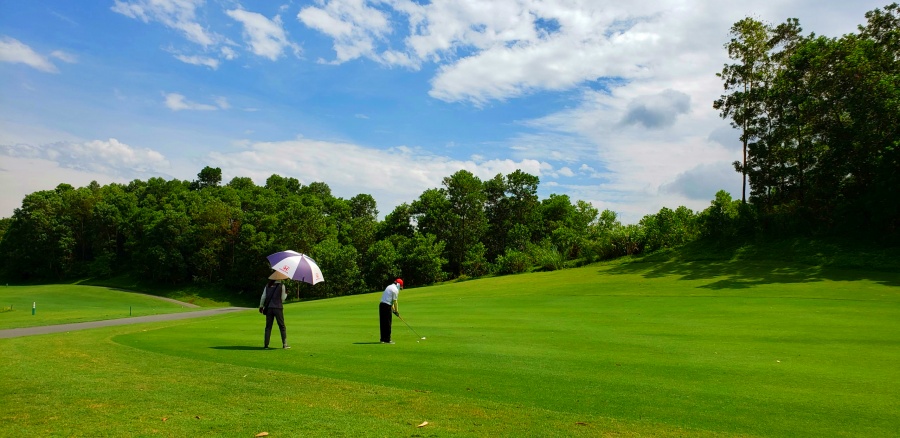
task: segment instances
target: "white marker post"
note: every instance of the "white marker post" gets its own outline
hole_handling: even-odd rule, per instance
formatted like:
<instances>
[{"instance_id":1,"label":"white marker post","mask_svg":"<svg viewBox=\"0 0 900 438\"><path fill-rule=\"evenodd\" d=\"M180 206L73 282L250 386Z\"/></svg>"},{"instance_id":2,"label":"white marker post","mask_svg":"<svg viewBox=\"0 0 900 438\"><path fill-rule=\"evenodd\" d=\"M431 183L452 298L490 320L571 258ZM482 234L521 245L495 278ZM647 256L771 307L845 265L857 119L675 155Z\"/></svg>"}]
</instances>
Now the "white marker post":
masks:
<instances>
[{"instance_id":1,"label":"white marker post","mask_svg":"<svg viewBox=\"0 0 900 438\"><path fill-rule=\"evenodd\" d=\"M32 315L35 315L36 313L36 302L33 302Z\"/></svg>"}]
</instances>

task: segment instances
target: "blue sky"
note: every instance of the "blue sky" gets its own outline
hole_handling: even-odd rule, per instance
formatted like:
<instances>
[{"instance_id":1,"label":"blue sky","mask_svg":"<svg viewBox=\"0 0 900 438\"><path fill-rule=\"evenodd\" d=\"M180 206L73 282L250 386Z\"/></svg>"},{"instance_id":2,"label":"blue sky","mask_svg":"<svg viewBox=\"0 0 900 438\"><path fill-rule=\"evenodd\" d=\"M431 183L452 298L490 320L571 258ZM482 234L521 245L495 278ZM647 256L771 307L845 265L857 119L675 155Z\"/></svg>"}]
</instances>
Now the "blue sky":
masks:
<instances>
[{"instance_id":1,"label":"blue sky","mask_svg":"<svg viewBox=\"0 0 900 438\"><path fill-rule=\"evenodd\" d=\"M560 193L618 213L624 223L632 223L662 207L704 209L720 188L739 198L741 179L730 164L742 156L738 135L711 107L723 88L715 75L728 60L724 48L731 24L747 15L776 24L797 16L805 32L836 37L856 30L868 11L888 4L874 1L829 1L637 0L629 2L598 0L419 0L319 0L274 2L218 0L0 0L0 217L10 217L26 194L65 183L81 187L94 180L104 184L157 177L193 180L204 166L221 167L225 181L242 175L262 184L272 174L328 183L336 197L372 194L382 216L463 168L484 179L520 169L540 177L540 197Z\"/></svg>"}]
</instances>

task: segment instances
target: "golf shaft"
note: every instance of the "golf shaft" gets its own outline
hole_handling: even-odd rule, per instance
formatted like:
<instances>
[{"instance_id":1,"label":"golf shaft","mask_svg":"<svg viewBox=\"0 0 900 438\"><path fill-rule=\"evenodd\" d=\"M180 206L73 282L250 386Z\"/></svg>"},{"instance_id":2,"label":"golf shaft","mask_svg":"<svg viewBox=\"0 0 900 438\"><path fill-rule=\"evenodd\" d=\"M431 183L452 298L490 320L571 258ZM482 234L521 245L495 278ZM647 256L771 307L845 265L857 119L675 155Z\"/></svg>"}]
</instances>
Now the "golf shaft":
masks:
<instances>
[{"instance_id":1,"label":"golf shaft","mask_svg":"<svg viewBox=\"0 0 900 438\"><path fill-rule=\"evenodd\" d=\"M420 335L406 322L403 318L398 315L398 318L405 323L407 327L418 337L420 337Z\"/></svg>"}]
</instances>

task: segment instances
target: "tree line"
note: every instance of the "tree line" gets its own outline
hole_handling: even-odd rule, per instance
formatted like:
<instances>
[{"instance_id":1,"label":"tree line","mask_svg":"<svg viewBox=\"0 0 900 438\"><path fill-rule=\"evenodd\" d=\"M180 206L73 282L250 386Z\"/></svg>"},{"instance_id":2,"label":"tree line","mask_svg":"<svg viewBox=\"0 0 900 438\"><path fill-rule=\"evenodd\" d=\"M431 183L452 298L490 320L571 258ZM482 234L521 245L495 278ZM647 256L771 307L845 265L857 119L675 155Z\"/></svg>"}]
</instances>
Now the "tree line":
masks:
<instances>
[{"instance_id":1,"label":"tree line","mask_svg":"<svg viewBox=\"0 0 900 438\"><path fill-rule=\"evenodd\" d=\"M572 202L567 195L554 195L540 201L536 194L540 178L520 171L483 181L465 169L443 179L442 187L424 191L414 202L401 204L379 221L375 199L365 193L346 199L333 196L328 185L320 181L304 185L294 178L272 175L262 187L241 176L221 185L221 169L205 167L194 181L153 179L103 185L94 182L80 189L67 184L27 195L11 217L0 220L2 276L15 281L38 281L128 275L163 284L180 285L191 283L217 284L236 291L257 289L260 279L271 273L265 256L288 248L311 255L326 274L326 282L302 290L306 297L326 297L378 290L395 277L402 277L408 285L425 285L449 279L518 273L534 269L551 269L681 244L697 237L697 214L683 207L673 211L666 208L634 225L622 225L613 211L600 212L584 201Z\"/></svg>"},{"instance_id":2,"label":"tree line","mask_svg":"<svg viewBox=\"0 0 900 438\"><path fill-rule=\"evenodd\" d=\"M774 27L747 17L731 27L733 39L724 46L735 63L720 72L726 93L712 105L739 130L746 153L734 168L749 180L750 194L738 199L721 190L703 211L695 212L683 206L646 215L636 224L622 224L613 210L599 211L589 203L556 194L538 199L539 178L520 170L484 180L463 169L442 179L441 187L426 190L415 200L397 206L380 221L375 198L365 193L346 199L334 196L326 182L303 184L296 178L271 175L262 186L243 176L223 184L220 168L204 167L193 181L154 179L102 186L94 182L80 189L67 184L27 195L11 218L0 219L0 275L11 281L38 281L126 275L168 285L213 284L235 292L256 290L270 271L265 256L288 249L308 254L321 266L327 280L313 287L296 285L304 298L330 297L379 290L393 278L402 277L407 285L420 286L448 280L566 268L600 260L672 248L699 239L733 243L764 236L867 233L883 241L897 240L900 221L898 182L900 147L900 21L897 3L865 14L868 21L857 33L835 38L802 36L797 19Z\"/></svg>"}]
</instances>

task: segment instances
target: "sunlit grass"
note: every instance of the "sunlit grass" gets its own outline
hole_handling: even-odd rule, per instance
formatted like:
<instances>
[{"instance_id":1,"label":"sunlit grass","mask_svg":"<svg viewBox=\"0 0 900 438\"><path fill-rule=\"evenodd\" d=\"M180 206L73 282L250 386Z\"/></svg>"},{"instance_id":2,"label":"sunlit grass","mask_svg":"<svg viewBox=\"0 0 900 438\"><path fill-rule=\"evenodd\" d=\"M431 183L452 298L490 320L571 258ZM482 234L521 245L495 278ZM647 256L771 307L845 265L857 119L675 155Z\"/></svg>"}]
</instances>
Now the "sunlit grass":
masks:
<instances>
[{"instance_id":1,"label":"sunlit grass","mask_svg":"<svg viewBox=\"0 0 900 438\"><path fill-rule=\"evenodd\" d=\"M900 427L896 411L900 396L900 274L793 264L725 260L704 262L667 259L634 263L614 263L553 272L492 278L402 291L400 312L425 341L395 319L393 345L378 345L377 293L287 305L285 312L292 350L261 350L264 318L253 311L200 319L1 340L2 362L0 435L47 436L252 436L265 430L273 436L636 436L893 436Z\"/></svg>"},{"instance_id":2,"label":"sunlit grass","mask_svg":"<svg viewBox=\"0 0 900 438\"><path fill-rule=\"evenodd\" d=\"M45 285L41 286L0 286L0 310L8 309L0 313L0 329L18 328L124 318L196 310L177 303L162 300L156 297L101 287L73 285Z\"/></svg>"}]
</instances>

